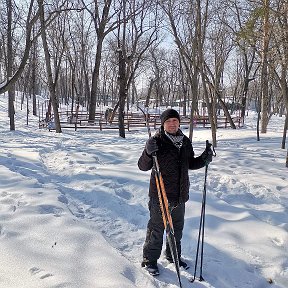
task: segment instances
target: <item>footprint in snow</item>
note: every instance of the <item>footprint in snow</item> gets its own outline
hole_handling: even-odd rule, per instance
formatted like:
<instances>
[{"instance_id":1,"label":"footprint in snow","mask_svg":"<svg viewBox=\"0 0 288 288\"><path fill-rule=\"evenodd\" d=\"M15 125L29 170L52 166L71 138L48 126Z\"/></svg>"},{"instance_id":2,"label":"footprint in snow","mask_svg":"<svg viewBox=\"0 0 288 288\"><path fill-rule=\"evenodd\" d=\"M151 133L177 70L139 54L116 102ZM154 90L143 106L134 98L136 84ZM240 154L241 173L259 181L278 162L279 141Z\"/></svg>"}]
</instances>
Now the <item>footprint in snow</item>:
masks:
<instances>
[{"instance_id":1,"label":"footprint in snow","mask_svg":"<svg viewBox=\"0 0 288 288\"><path fill-rule=\"evenodd\" d=\"M279 246L283 246L284 242L283 239L276 237L271 239L273 240L272 241L275 245L281 247Z\"/></svg>"},{"instance_id":2,"label":"footprint in snow","mask_svg":"<svg viewBox=\"0 0 288 288\"><path fill-rule=\"evenodd\" d=\"M0 194L0 203L0 204L4 204L7 212L12 212L14 213L17 209L19 207L26 206L28 203L26 201L22 201L19 199L21 199L23 195L18 193L9 193L5 191Z\"/></svg>"},{"instance_id":3,"label":"footprint in snow","mask_svg":"<svg viewBox=\"0 0 288 288\"><path fill-rule=\"evenodd\" d=\"M45 271L37 267L33 267L29 269L30 274L32 275L36 275L42 272L43 272ZM52 276L54 275L50 273L45 273L44 275L40 276L40 279L44 279Z\"/></svg>"},{"instance_id":4,"label":"footprint in snow","mask_svg":"<svg viewBox=\"0 0 288 288\"><path fill-rule=\"evenodd\" d=\"M40 279L43 279L53 276L53 274L49 273L46 274L40 277Z\"/></svg>"},{"instance_id":5,"label":"footprint in snow","mask_svg":"<svg viewBox=\"0 0 288 288\"><path fill-rule=\"evenodd\" d=\"M40 215L41 214L53 214L55 217L59 217L60 216L64 213L64 209L60 208L62 207L57 207L53 205L39 205L38 207Z\"/></svg>"},{"instance_id":6,"label":"footprint in snow","mask_svg":"<svg viewBox=\"0 0 288 288\"><path fill-rule=\"evenodd\" d=\"M4 236L5 234L3 226L0 225L0 237Z\"/></svg>"},{"instance_id":7,"label":"footprint in snow","mask_svg":"<svg viewBox=\"0 0 288 288\"><path fill-rule=\"evenodd\" d=\"M67 198L62 194L63 195L59 195L58 197L58 201L65 204L69 204L67 203L69 202Z\"/></svg>"},{"instance_id":8,"label":"footprint in snow","mask_svg":"<svg viewBox=\"0 0 288 288\"><path fill-rule=\"evenodd\" d=\"M116 196L117 194L118 196L127 200L130 200L132 197L131 193L122 188L119 188L115 189Z\"/></svg>"},{"instance_id":9,"label":"footprint in snow","mask_svg":"<svg viewBox=\"0 0 288 288\"><path fill-rule=\"evenodd\" d=\"M29 271L31 274L32 275L38 274L39 272L43 271L43 270L37 267L33 267L29 269Z\"/></svg>"},{"instance_id":10,"label":"footprint in snow","mask_svg":"<svg viewBox=\"0 0 288 288\"><path fill-rule=\"evenodd\" d=\"M284 189L288 187L286 186L282 186L278 185L277 187L276 185L276 189L279 191L283 190Z\"/></svg>"}]
</instances>

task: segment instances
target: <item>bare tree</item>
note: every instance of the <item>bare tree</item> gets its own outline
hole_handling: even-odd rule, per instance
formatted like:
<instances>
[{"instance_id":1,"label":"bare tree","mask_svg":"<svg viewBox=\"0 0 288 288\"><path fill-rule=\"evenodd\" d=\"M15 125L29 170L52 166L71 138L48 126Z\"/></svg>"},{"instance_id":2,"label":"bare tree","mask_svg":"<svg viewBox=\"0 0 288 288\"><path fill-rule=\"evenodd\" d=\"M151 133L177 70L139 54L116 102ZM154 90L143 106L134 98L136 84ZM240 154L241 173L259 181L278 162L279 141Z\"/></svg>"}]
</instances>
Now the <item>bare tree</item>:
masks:
<instances>
[{"instance_id":1,"label":"bare tree","mask_svg":"<svg viewBox=\"0 0 288 288\"><path fill-rule=\"evenodd\" d=\"M264 11L263 20L263 35L262 46L261 69L261 85L262 89L261 106L261 133L265 133L267 132L267 128L269 121L269 113L270 107L268 87L269 83L268 78L268 53L270 34L269 14L270 6L270 0L263 0L263 13Z\"/></svg>"},{"instance_id":2,"label":"bare tree","mask_svg":"<svg viewBox=\"0 0 288 288\"><path fill-rule=\"evenodd\" d=\"M226 8L223 12L222 5L213 5L214 9L218 11L217 16L212 15L211 18L215 21L211 21L210 28L207 32L206 43L207 41L205 55L209 54L211 56L206 60L205 61L205 75L206 81L215 97L215 101L218 102L230 124L231 128L236 129L235 123L233 121L226 105L223 99L224 88L223 77L225 65L232 49L233 49L232 36L227 29L226 25L223 24L226 18ZM215 117L215 121L217 121L217 117Z\"/></svg>"},{"instance_id":3,"label":"bare tree","mask_svg":"<svg viewBox=\"0 0 288 288\"><path fill-rule=\"evenodd\" d=\"M15 71L13 75L10 75L5 81L5 82L0 85L0 94L1 94L9 90L15 83L19 78L22 73L29 58L29 54L31 46L35 38L32 38L32 30L35 24L39 17L39 11L34 12L34 0L31 0L30 3L26 21L25 32L25 47L21 61L18 67ZM41 34L39 34L35 37L37 37Z\"/></svg>"},{"instance_id":4,"label":"bare tree","mask_svg":"<svg viewBox=\"0 0 288 288\"><path fill-rule=\"evenodd\" d=\"M167 15L170 27L170 30L173 36L181 57L181 61L187 74L189 83L191 88L192 96L192 102L190 116L190 122L189 137L192 141L193 135L193 122L194 114L197 109L197 105L199 88L199 84L198 80L199 76L199 66L198 49L197 28L200 22L197 22L197 17L195 14L195 1L182 1L181 6L177 1L173 0L167 1L160 1L163 12ZM181 10L176 8L182 7Z\"/></svg>"},{"instance_id":5,"label":"bare tree","mask_svg":"<svg viewBox=\"0 0 288 288\"><path fill-rule=\"evenodd\" d=\"M101 1L95 0L93 7L86 5L85 1L81 0L83 5L90 15L94 24L94 26L97 38L96 51L94 66L92 74L92 79L90 99L89 106L89 120L94 121L96 111L97 93L99 89L99 79L100 67L102 55L103 44L105 37L119 25L117 21L117 16L115 19L115 15L117 15L119 8L116 7L116 1L108 0ZM115 4L111 13L111 6L113 2Z\"/></svg>"},{"instance_id":6,"label":"bare tree","mask_svg":"<svg viewBox=\"0 0 288 288\"><path fill-rule=\"evenodd\" d=\"M248 9L242 9L242 5L248 5L231 0L227 0L225 4L225 8L228 12L227 19L222 22L230 29L234 36L233 39L236 46L237 47L236 52L239 56L236 61L239 63L236 77L241 79L235 86L235 91L240 90L239 92L241 96L241 115L242 121L244 121L246 112L247 104L247 100L250 82L255 80L257 72L260 66L258 62L257 56L256 45L257 38L255 38L253 31L254 27L248 24L252 22L247 21L247 16L246 14ZM238 87L238 83L242 86L241 91Z\"/></svg>"},{"instance_id":7,"label":"bare tree","mask_svg":"<svg viewBox=\"0 0 288 288\"><path fill-rule=\"evenodd\" d=\"M171 0L167 1L161 1L161 5L169 20L170 28L174 38L181 57L182 62L185 68L188 77L192 92L192 100L190 120L190 129L189 138L192 139L193 135L193 122L194 114L197 109L197 105L199 89L199 77L201 77L202 85L202 89L205 101L207 105L209 120L211 124L211 128L213 145L216 147L216 116L214 110L212 109L215 102L210 96L207 84L206 64L204 51L205 47L205 40L207 35L208 15L209 1L181 1L181 5L179 5L179 1Z\"/></svg>"},{"instance_id":8,"label":"bare tree","mask_svg":"<svg viewBox=\"0 0 288 288\"><path fill-rule=\"evenodd\" d=\"M57 43L57 47L56 52L57 50L58 58L54 53L54 59L53 63L55 68L54 75L54 79L53 77L52 64L48 44L46 27L45 26L46 20L45 22L44 1L42 0L37 0L38 2L40 14L41 31L41 35L44 53L48 82L49 91L54 115L54 121L55 125L56 133L62 133L61 129L60 120L58 109L58 101L56 93L56 86L59 74L60 65L64 51L65 44L65 40L61 38L64 36L60 34L60 39L62 40L62 47L59 47L59 42ZM66 6L66 0L60 5L58 11L61 12L61 6ZM57 42L59 37L52 39ZM65 18L64 20L63 24L65 24Z\"/></svg>"},{"instance_id":9,"label":"bare tree","mask_svg":"<svg viewBox=\"0 0 288 288\"><path fill-rule=\"evenodd\" d=\"M279 5L277 7L277 11L274 11L277 20L273 30L276 32L273 35L273 39L276 45L274 51L275 51L274 58L276 60L274 64L274 72L279 82L280 89L282 96L282 101L284 105L282 106L286 107L286 113L281 148L285 149L286 138L287 134L288 124L288 82L287 78L288 66L288 7L286 1L279 1ZM288 163L288 157L287 159L287 165Z\"/></svg>"},{"instance_id":10,"label":"bare tree","mask_svg":"<svg viewBox=\"0 0 288 288\"><path fill-rule=\"evenodd\" d=\"M7 0L6 2L7 8L7 77L9 80L12 76L13 55L12 44L12 2L11 0ZM11 85L9 89L8 90L8 113L10 120L10 130L15 130L15 124L14 117L15 111L14 107L15 91L14 85Z\"/></svg>"},{"instance_id":11,"label":"bare tree","mask_svg":"<svg viewBox=\"0 0 288 288\"><path fill-rule=\"evenodd\" d=\"M119 129L119 136L125 138L124 116L125 102L127 98L127 94L134 77L136 71L143 60L143 56L149 48L157 39L157 18L154 11L157 11L155 5L154 1L150 1L140 0L142 1L133 0L129 1L123 0L123 8L122 13L123 23L119 26L118 35L118 47L117 51L119 56L119 75L118 79L119 85L119 107L118 111ZM150 16L149 22L147 24L147 17ZM121 19L120 14L118 19Z\"/></svg>"},{"instance_id":12,"label":"bare tree","mask_svg":"<svg viewBox=\"0 0 288 288\"><path fill-rule=\"evenodd\" d=\"M38 44L35 40L32 46L32 52L31 71L31 82L30 86L31 88L30 92L32 95L33 111L33 115L35 116L37 115L37 111L36 94L39 92L37 72L37 65L38 61L37 59L39 54L38 53Z\"/></svg>"},{"instance_id":13,"label":"bare tree","mask_svg":"<svg viewBox=\"0 0 288 288\"><path fill-rule=\"evenodd\" d=\"M159 43L155 43L157 44L150 47L148 54L146 72L145 74L149 80L145 103L145 107L148 108L151 100L151 97L155 98L155 103L156 107L163 104L165 99L165 104L167 104L169 96L169 88L165 93L165 88L169 85L166 80L168 76L169 72L171 72L172 59L174 56L170 51L159 46ZM166 94L166 99L163 98Z\"/></svg>"},{"instance_id":14,"label":"bare tree","mask_svg":"<svg viewBox=\"0 0 288 288\"><path fill-rule=\"evenodd\" d=\"M65 93L67 98L65 103L71 103L71 113L73 113L75 106L80 105L86 106L87 105L90 93L89 82L89 63L88 59L92 56L89 51L92 46L93 39L88 35L91 30L90 25L85 26L85 22L87 18L85 14L85 10L82 9L76 13L69 13L70 16L67 20L67 34L69 34L67 41L65 52L66 58L68 62L65 66L65 74L62 76L63 80L63 84L59 87L67 85Z\"/></svg>"}]
</instances>

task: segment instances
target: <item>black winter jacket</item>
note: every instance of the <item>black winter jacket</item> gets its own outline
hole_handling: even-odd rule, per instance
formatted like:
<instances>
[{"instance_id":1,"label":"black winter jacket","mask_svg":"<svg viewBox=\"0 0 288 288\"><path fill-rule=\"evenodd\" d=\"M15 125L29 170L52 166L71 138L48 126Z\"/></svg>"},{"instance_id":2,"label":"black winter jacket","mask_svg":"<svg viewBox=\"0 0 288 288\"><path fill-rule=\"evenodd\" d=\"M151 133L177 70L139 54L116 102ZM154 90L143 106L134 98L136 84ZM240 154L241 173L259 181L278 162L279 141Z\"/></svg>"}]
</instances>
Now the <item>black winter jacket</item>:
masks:
<instances>
[{"instance_id":1,"label":"black winter jacket","mask_svg":"<svg viewBox=\"0 0 288 288\"><path fill-rule=\"evenodd\" d=\"M189 197L189 188L190 184L189 180L188 169L194 170L199 169L205 166L205 163L200 156L195 158L191 141L184 134L183 143L180 151L165 134L163 127L161 127L156 133L154 137L156 138L159 149L157 152L157 157L160 169L163 179L168 200L171 201L181 203L188 201ZM150 180L149 197L158 198L155 176L155 172L153 168L153 161L152 156L148 155L145 148L138 161L138 166L140 170L145 171L152 169Z\"/></svg>"}]
</instances>

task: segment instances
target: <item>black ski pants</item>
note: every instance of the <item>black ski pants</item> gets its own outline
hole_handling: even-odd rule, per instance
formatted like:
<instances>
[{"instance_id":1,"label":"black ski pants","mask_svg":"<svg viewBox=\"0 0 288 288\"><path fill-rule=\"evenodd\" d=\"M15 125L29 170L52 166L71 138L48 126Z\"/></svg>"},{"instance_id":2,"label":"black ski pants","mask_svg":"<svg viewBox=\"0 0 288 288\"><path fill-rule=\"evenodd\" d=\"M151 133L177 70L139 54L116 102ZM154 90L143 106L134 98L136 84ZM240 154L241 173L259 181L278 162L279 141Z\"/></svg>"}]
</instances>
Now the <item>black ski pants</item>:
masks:
<instances>
[{"instance_id":1,"label":"black ski pants","mask_svg":"<svg viewBox=\"0 0 288 288\"><path fill-rule=\"evenodd\" d=\"M159 200L154 198L150 198L149 204L150 218L148 222L147 229L146 238L143 249L143 260L146 262L153 262L157 261L160 257L163 244L164 225L163 222ZM183 232L184 224L185 207L185 203L178 204L172 201L169 204L171 208L171 214L173 223L176 242L179 260L181 256L181 241ZM166 257L171 259L170 247L169 249L168 241L166 241Z\"/></svg>"}]
</instances>

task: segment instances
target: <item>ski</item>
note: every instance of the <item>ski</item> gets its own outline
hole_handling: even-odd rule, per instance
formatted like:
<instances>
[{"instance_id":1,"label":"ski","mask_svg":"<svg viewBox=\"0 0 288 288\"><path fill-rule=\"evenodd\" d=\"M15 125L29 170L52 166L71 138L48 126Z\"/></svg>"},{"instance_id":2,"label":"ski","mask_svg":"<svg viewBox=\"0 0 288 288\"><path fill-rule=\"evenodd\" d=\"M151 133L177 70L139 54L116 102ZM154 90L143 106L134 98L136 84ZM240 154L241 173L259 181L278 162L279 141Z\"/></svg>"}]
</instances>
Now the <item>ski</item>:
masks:
<instances>
[{"instance_id":1,"label":"ski","mask_svg":"<svg viewBox=\"0 0 288 288\"><path fill-rule=\"evenodd\" d=\"M159 164L158 162L156 153L152 154L153 160L153 165L155 173L155 177L158 194L158 195L163 222L166 233L166 238L168 242L168 244L170 248L172 258L174 263L177 276L179 284L179 287L182 288L182 284L180 274L180 269L178 253L177 249L176 242L171 214L169 207L169 205L166 193L163 179L160 171Z\"/></svg>"}]
</instances>

